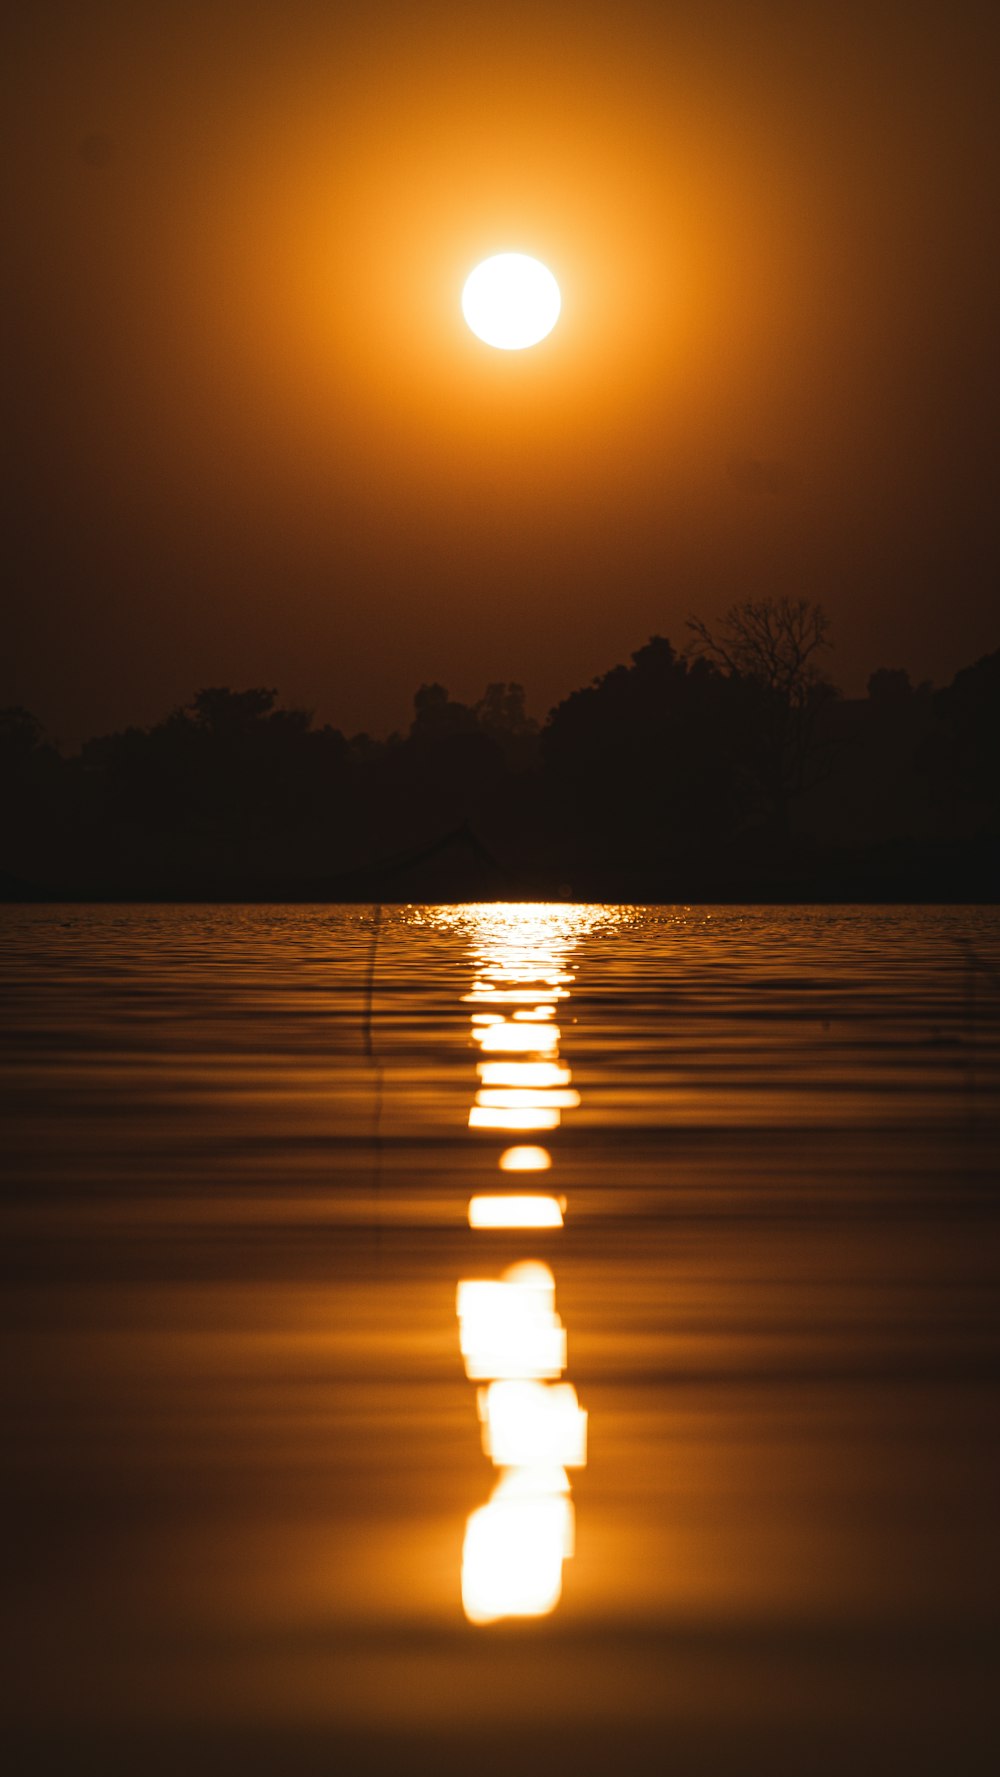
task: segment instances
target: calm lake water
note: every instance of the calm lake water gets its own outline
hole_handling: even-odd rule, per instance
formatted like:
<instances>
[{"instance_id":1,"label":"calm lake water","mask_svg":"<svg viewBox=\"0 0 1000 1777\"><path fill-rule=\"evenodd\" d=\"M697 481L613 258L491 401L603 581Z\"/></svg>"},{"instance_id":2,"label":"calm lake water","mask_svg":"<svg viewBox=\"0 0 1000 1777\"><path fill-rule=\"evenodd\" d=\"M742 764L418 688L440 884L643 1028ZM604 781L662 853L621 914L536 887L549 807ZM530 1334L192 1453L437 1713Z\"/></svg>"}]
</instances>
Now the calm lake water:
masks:
<instances>
[{"instance_id":1,"label":"calm lake water","mask_svg":"<svg viewBox=\"0 0 1000 1777\"><path fill-rule=\"evenodd\" d=\"M6 1491L5 1667L19 1772L622 1771L993 1771L998 1637L1000 913L979 908L631 908L494 905L476 907L28 907L2 912ZM497 1281L523 1259L548 1266L528 1304L555 1360L463 1359L455 1296L460 1280ZM485 1388L494 1376L527 1385L542 1444L509 1458ZM471 1199L543 1196L562 1227L470 1228ZM504 1153L541 1147L546 1170L503 1171ZM503 1313L525 1301L523 1272L506 1279ZM577 1413L558 1431L556 1401Z\"/></svg>"}]
</instances>

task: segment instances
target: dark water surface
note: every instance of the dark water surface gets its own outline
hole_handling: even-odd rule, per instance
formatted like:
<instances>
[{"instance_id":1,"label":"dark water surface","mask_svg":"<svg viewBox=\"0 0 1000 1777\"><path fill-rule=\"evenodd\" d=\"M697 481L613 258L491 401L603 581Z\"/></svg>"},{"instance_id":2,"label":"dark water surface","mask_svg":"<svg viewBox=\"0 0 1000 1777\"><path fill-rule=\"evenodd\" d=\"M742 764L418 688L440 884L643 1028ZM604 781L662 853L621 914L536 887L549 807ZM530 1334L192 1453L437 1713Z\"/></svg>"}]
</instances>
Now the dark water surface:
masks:
<instances>
[{"instance_id":1,"label":"dark water surface","mask_svg":"<svg viewBox=\"0 0 1000 1777\"><path fill-rule=\"evenodd\" d=\"M18 1772L690 1771L993 1771L998 1668L1000 916L994 909L489 907L22 908L2 912L3 1102L8 1181L4 1214L5 1677ZM462 1611L463 1537L494 1484L458 1342L455 1285L529 1257L552 1267L571 1381L588 1416L588 1463L571 1472L576 1544L551 1614L477 1626ZM534 1133L468 1126L485 1065L523 1061L470 1022L513 983L523 999L498 1003L504 1030L528 1029L513 1013L545 1000L551 1034L532 1039L563 1085L558 1127ZM564 1227L526 1232L470 1230L469 1198L508 1187L565 1198ZM500 1152L516 1142L545 1144L552 1170L518 1176L498 1171Z\"/></svg>"}]
</instances>

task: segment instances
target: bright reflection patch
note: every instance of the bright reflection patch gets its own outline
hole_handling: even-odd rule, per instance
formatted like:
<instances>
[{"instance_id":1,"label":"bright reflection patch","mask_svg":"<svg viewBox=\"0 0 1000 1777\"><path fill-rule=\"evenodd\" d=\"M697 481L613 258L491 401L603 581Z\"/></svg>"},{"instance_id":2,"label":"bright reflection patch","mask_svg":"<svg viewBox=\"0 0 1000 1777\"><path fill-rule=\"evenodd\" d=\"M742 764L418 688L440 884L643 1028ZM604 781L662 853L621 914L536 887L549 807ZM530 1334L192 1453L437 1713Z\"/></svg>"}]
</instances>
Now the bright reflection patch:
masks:
<instances>
[{"instance_id":1,"label":"bright reflection patch","mask_svg":"<svg viewBox=\"0 0 1000 1777\"><path fill-rule=\"evenodd\" d=\"M539 343L555 327L561 308L561 294L555 277L539 260L520 253L503 253L485 260L470 273L463 290L461 302L463 315L471 331L488 346L503 350L521 350Z\"/></svg>"},{"instance_id":2,"label":"bright reflection patch","mask_svg":"<svg viewBox=\"0 0 1000 1777\"><path fill-rule=\"evenodd\" d=\"M562 1592L562 1564L574 1551L574 1515L567 1469L581 1469L587 1462L587 1417L572 1386L561 1380L567 1363L567 1335L555 1306L555 1279L548 1264L524 1258L497 1277L463 1279L456 1294L461 1350L467 1377L475 1384L483 1447L499 1475L488 1503L468 1517L463 1554L462 1597L466 1617L474 1624L545 1615L557 1606ZM475 1067L480 1080L468 1119L473 1130L556 1129L563 1115L581 1104L569 1067L560 1059L559 1004L569 998L575 972L565 966L574 943L589 926L589 913L581 909L490 906L458 913L441 909L443 920L471 920L476 973L465 999L471 1018L471 1034L482 1055ZM567 1201L539 1191L481 1191L468 1202L468 1224L475 1230L560 1230ZM544 1172L553 1164L547 1148L526 1144L506 1148L498 1159L502 1173Z\"/></svg>"},{"instance_id":3,"label":"bright reflection patch","mask_svg":"<svg viewBox=\"0 0 1000 1777\"><path fill-rule=\"evenodd\" d=\"M462 1559L462 1602L468 1620L480 1626L507 1617L539 1617L553 1612L561 1596L563 1559L572 1548L573 1510L570 1500L560 1495L521 1496L500 1494L468 1518Z\"/></svg>"},{"instance_id":4,"label":"bright reflection patch","mask_svg":"<svg viewBox=\"0 0 1000 1777\"><path fill-rule=\"evenodd\" d=\"M551 1273L542 1265L512 1267L501 1280L465 1280L458 1285L457 1308L460 1325L460 1345L468 1378L475 1381L498 1379L542 1380L557 1378L566 1366L566 1333L554 1308L554 1284Z\"/></svg>"},{"instance_id":5,"label":"bright reflection patch","mask_svg":"<svg viewBox=\"0 0 1000 1777\"><path fill-rule=\"evenodd\" d=\"M571 1079L571 1073L569 1068L553 1062L512 1062L482 1062L477 1065L477 1071L484 1086L537 1087L545 1088L568 1085Z\"/></svg>"},{"instance_id":6,"label":"bright reflection patch","mask_svg":"<svg viewBox=\"0 0 1000 1777\"><path fill-rule=\"evenodd\" d=\"M469 1203L468 1218L470 1227L476 1229L543 1228L558 1228L563 1226L563 1201L547 1195L506 1193L501 1195L482 1195L473 1197Z\"/></svg>"},{"instance_id":7,"label":"bright reflection patch","mask_svg":"<svg viewBox=\"0 0 1000 1777\"><path fill-rule=\"evenodd\" d=\"M486 1389L480 1390L479 1402L484 1452L499 1467L557 1465L566 1468L586 1466L587 1413L579 1406L575 1388L570 1383L548 1384L538 1380L506 1379L492 1381Z\"/></svg>"},{"instance_id":8,"label":"bright reflection patch","mask_svg":"<svg viewBox=\"0 0 1000 1777\"><path fill-rule=\"evenodd\" d=\"M545 1171L550 1169L552 1164L551 1156L547 1149L540 1146L526 1145L518 1145L507 1149L500 1155L499 1168L505 1172Z\"/></svg>"},{"instance_id":9,"label":"bright reflection patch","mask_svg":"<svg viewBox=\"0 0 1000 1777\"><path fill-rule=\"evenodd\" d=\"M470 1128L519 1131L527 1133L537 1131L552 1131L560 1125L561 1114L558 1109L532 1110L528 1109L494 1108L477 1105L470 1110L467 1123Z\"/></svg>"},{"instance_id":10,"label":"bright reflection patch","mask_svg":"<svg viewBox=\"0 0 1000 1777\"><path fill-rule=\"evenodd\" d=\"M551 1053L557 1049L561 1033L556 1025L548 1024L511 1023L504 1020L477 1028L471 1033L485 1052Z\"/></svg>"},{"instance_id":11,"label":"bright reflection patch","mask_svg":"<svg viewBox=\"0 0 1000 1777\"><path fill-rule=\"evenodd\" d=\"M496 989L488 984L480 985L461 997L462 1003L534 1005L549 1000L564 999L570 997L566 989L554 988L542 993L534 987L526 989ZM553 1015L554 1008L546 1006L546 1010L540 1015L547 1016Z\"/></svg>"},{"instance_id":12,"label":"bright reflection patch","mask_svg":"<svg viewBox=\"0 0 1000 1777\"><path fill-rule=\"evenodd\" d=\"M476 1103L498 1108L539 1109L546 1107L565 1109L579 1107L580 1094L573 1088L554 1089L510 1087L484 1087L476 1093Z\"/></svg>"}]
</instances>

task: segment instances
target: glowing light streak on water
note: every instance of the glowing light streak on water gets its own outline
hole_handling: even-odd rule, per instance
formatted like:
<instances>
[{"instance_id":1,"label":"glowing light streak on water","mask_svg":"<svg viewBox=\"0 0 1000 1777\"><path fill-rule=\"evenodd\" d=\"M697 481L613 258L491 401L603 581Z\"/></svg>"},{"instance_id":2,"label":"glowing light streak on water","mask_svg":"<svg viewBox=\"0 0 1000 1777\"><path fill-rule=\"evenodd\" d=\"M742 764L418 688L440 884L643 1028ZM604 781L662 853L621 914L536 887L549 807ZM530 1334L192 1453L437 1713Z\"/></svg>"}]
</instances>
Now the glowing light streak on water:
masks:
<instances>
[{"instance_id":1,"label":"glowing light streak on water","mask_svg":"<svg viewBox=\"0 0 1000 1777\"><path fill-rule=\"evenodd\" d=\"M571 1383L559 1381L567 1361L567 1335L555 1308L555 1281L547 1265L529 1259L507 1269L499 1279L475 1278L461 1281L457 1294L460 1346L468 1379L481 1384L477 1395L483 1450L501 1472L488 1502L469 1516L464 1540L461 1583L464 1612L471 1623L484 1626L508 1618L548 1615L561 1600L563 1562L575 1552L575 1517L566 1470L587 1465L587 1416ZM570 1085L571 1070L557 1059L561 1032L555 1023L556 1001L568 999L573 973L561 965L576 936L575 909L467 909L481 916L482 943L476 946L480 970L464 1004L518 1007L503 1018L480 1011L471 1014L471 1036L483 1052L528 1058L477 1063L481 1084L467 1118L472 1131L557 1129L563 1112L579 1107L580 1093ZM468 1207L469 1226L477 1231L562 1228L566 1199L512 1192L474 1195ZM549 1150L528 1145L508 1148L498 1158L500 1172L547 1170L553 1165Z\"/></svg>"},{"instance_id":2,"label":"glowing light streak on water","mask_svg":"<svg viewBox=\"0 0 1000 1777\"><path fill-rule=\"evenodd\" d=\"M471 1198L468 1212L469 1226L475 1229L524 1228L557 1228L563 1226L563 1200L540 1194L511 1194L497 1195L482 1195Z\"/></svg>"},{"instance_id":3,"label":"glowing light streak on water","mask_svg":"<svg viewBox=\"0 0 1000 1777\"><path fill-rule=\"evenodd\" d=\"M546 1171L551 1169L552 1161L549 1151L541 1146L519 1145L508 1148L501 1154L498 1164L501 1171L512 1172Z\"/></svg>"}]
</instances>

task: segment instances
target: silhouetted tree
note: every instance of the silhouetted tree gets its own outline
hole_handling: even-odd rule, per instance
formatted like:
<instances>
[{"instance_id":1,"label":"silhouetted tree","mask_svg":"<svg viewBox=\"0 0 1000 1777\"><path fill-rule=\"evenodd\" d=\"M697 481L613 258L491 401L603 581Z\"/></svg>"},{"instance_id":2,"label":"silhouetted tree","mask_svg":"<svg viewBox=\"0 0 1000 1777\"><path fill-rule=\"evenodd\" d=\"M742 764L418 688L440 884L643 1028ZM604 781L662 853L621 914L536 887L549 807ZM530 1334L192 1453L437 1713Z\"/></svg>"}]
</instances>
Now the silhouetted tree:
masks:
<instances>
[{"instance_id":1,"label":"silhouetted tree","mask_svg":"<svg viewBox=\"0 0 1000 1777\"><path fill-rule=\"evenodd\" d=\"M181 714L213 736L220 738L244 735L272 714L278 695L276 690L258 687L236 692L226 687L215 687L200 690ZM308 728L311 718L304 711L283 711L278 714L283 718L294 717L298 726Z\"/></svg>"},{"instance_id":2,"label":"silhouetted tree","mask_svg":"<svg viewBox=\"0 0 1000 1777\"><path fill-rule=\"evenodd\" d=\"M519 736L536 733L538 724L527 714L524 688L518 683L493 682L488 685L484 695L474 707L476 718L484 732L500 735Z\"/></svg>"},{"instance_id":3,"label":"silhouetted tree","mask_svg":"<svg viewBox=\"0 0 1000 1777\"><path fill-rule=\"evenodd\" d=\"M47 830L60 819L65 795L67 772L63 761L54 747L47 741L41 724L33 714L20 705L0 710L0 867L15 869L19 854L36 851L36 840L48 838Z\"/></svg>"},{"instance_id":4,"label":"silhouetted tree","mask_svg":"<svg viewBox=\"0 0 1000 1777\"><path fill-rule=\"evenodd\" d=\"M818 652L829 646L830 620L819 604L784 597L735 603L714 627L699 618L689 617L687 627L693 632L692 655L713 661L733 680L740 680L755 688L757 707L753 734L747 734L748 758L754 758L760 786L781 831L787 831L790 801L810 783L816 765L818 716L823 705L836 691L815 660Z\"/></svg>"},{"instance_id":5,"label":"silhouetted tree","mask_svg":"<svg viewBox=\"0 0 1000 1777\"><path fill-rule=\"evenodd\" d=\"M689 617L687 626L697 638L693 649L714 659L729 672L754 679L786 697L791 704L806 702L811 686L823 680L813 658L818 650L829 645L830 622L821 606L803 600L793 601L784 596L776 599L746 600L733 605L713 629L703 620Z\"/></svg>"},{"instance_id":6,"label":"silhouetted tree","mask_svg":"<svg viewBox=\"0 0 1000 1777\"><path fill-rule=\"evenodd\" d=\"M925 704L933 689L927 680L914 687L906 670L899 668L890 669L884 667L875 670L869 677L867 687L869 701L881 711L888 714L897 713L907 709L918 699Z\"/></svg>"},{"instance_id":7,"label":"silhouetted tree","mask_svg":"<svg viewBox=\"0 0 1000 1777\"><path fill-rule=\"evenodd\" d=\"M420 686L414 696L414 717L410 732L412 739L431 738L473 732L477 727L475 713L466 706L450 699L447 689L437 682Z\"/></svg>"},{"instance_id":8,"label":"silhouetted tree","mask_svg":"<svg viewBox=\"0 0 1000 1777\"><path fill-rule=\"evenodd\" d=\"M934 763L935 774L948 795L958 792L979 808L984 819L995 832L1000 821L1000 649L958 672L950 685L934 694L934 708L944 730Z\"/></svg>"},{"instance_id":9,"label":"silhouetted tree","mask_svg":"<svg viewBox=\"0 0 1000 1777\"><path fill-rule=\"evenodd\" d=\"M654 637L633 655L630 667L618 666L553 709L541 739L555 819L569 826L578 866L595 860L611 867L648 867L718 841L737 829L746 813L747 782L739 747L749 692L742 681L728 678L710 661L679 656L666 638Z\"/></svg>"},{"instance_id":10,"label":"silhouetted tree","mask_svg":"<svg viewBox=\"0 0 1000 1777\"><path fill-rule=\"evenodd\" d=\"M492 682L473 706L453 700L440 683L418 688L410 732L382 741L313 725L309 711L280 706L273 688L206 687L158 723L98 737L64 760L26 709L0 710L0 889L6 896L55 892L108 895L336 893L351 882L402 886L406 856L438 859L434 892L448 893L451 849L493 855L512 891L549 893L562 880L599 894L834 892L994 894L1000 831L1000 649L958 673L946 689L914 688L902 668L880 668L870 677L868 699L838 702L818 663L830 627L819 606L767 599L734 606L715 627L692 618L693 641L682 654L656 635L630 658L557 704L539 735L518 683ZM798 793L793 844L776 844ZM830 748L827 772L817 772L820 727Z\"/></svg>"},{"instance_id":11,"label":"silhouetted tree","mask_svg":"<svg viewBox=\"0 0 1000 1777\"><path fill-rule=\"evenodd\" d=\"M142 876L180 873L279 879L291 870L322 867L339 856L350 814L351 762L347 741L335 728L312 729L309 711L276 707L277 693L269 688L210 687L197 692L191 701L148 730L133 728L85 744L80 763L91 815L91 851L105 869Z\"/></svg>"},{"instance_id":12,"label":"silhouetted tree","mask_svg":"<svg viewBox=\"0 0 1000 1777\"><path fill-rule=\"evenodd\" d=\"M6 772L19 767L48 749L44 737L44 731L41 724L35 716L21 706L11 706L0 710L0 770Z\"/></svg>"},{"instance_id":13,"label":"silhouetted tree","mask_svg":"<svg viewBox=\"0 0 1000 1777\"><path fill-rule=\"evenodd\" d=\"M867 687L868 697L873 704L885 709L895 709L907 704L913 694L913 690L908 673L905 669L878 668L869 676Z\"/></svg>"},{"instance_id":14,"label":"silhouetted tree","mask_svg":"<svg viewBox=\"0 0 1000 1777\"><path fill-rule=\"evenodd\" d=\"M509 769L520 773L533 770L538 762L538 724L527 712L524 688L518 683L493 682L488 685L483 696L473 708L479 730L499 746Z\"/></svg>"}]
</instances>

